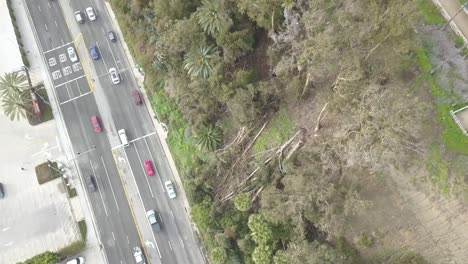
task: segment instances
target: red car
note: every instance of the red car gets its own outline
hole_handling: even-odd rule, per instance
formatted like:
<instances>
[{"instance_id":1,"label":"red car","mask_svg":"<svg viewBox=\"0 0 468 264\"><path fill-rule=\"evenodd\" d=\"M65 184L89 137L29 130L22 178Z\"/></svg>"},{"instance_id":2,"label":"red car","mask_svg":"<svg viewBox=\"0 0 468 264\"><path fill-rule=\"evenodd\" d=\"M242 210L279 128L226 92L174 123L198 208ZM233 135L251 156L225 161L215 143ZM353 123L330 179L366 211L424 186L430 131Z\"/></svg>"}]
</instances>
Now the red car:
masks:
<instances>
[{"instance_id":1,"label":"red car","mask_svg":"<svg viewBox=\"0 0 468 264\"><path fill-rule=\"evenodd\" d=\"M138 90L133 90L131 93L133 98L136 105L140 105L142 102L140 94Z\"/></svg>"},{"instance_id":2,"label":"red car","mask_svg":"<svg viewBox=\"0 0 468 264\"><path fill-rule=\"evenodd\" d=\"M100 122L97 116L91 116L91 122L93 126L94 130L96 133L100 133L102 130L100 123Z\"/></svg>"},{"instance_id":3,"label":"red car","mask_svg":"<svg viewBox=\"0 0 468 264\"><path fill-rule=\"evenodd\" d=\"M152 163L150 160L146 160L144 163L144 166L146 171L149 177L150 176L154 176L154 172L153 168Z\"/></svg>"}]
</instances>

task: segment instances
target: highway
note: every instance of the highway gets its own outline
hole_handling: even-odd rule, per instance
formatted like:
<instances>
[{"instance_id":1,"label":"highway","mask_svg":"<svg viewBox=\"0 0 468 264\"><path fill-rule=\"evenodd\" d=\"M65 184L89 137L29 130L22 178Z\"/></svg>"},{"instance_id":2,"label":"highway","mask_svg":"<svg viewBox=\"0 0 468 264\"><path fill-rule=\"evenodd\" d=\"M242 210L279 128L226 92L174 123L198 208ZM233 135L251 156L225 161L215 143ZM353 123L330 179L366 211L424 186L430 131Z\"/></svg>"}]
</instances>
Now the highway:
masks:
<instances>
[{"instance_id":1,"label":"highway","mask_svg":"<svg viewBox=\"0 0 468 264\"><path fill-rule=\"evenodd\" d=\"M123 36L117 36L117 42L111 42L107 36L107 31L115 29L103 1L86 0L82 1L46 1L24 0L44 61L47 65L55 96L58 100L79 168L81 178L85 175L94 175L97 185L97 192L87 192L108 263L135 263L131 251L134 246L143 246L151 263L205 263L181 199L169 199L162 183L170 179L175 186L176 192L182 192L182 187L176 185L170 166L147 108L143 105L135 105L130 92L139 89L132 73L132 69L127 59L122 46ZM155 233L146 219L145 212L151 209L158 211L162 231ZM110 67L118 68L122 79L120 84L112 84L107 71ZM122 147L117 134L118 129L125 129L131 143L129 147ZM99 117L103 130L100 134L94 132L89 118L94 115ZM156 173L153 177L148 177L143 166L144 160L152 160ZM79 62L71 62L67 53L67 47L75 46L79 58ZM101 57L97 61L90 58L88 48L91 44L97 46ZM89 6L93 7L98 18L91 22L85 15L85 9ZM78 24L75 20L72 13L81 10L86 23ZM121 171L115 163L123 158L130 169ZM138 199L128 200L132 187L137 191ZM147 246L146 242L157 247Z\"/></svg>"}]
</instances>

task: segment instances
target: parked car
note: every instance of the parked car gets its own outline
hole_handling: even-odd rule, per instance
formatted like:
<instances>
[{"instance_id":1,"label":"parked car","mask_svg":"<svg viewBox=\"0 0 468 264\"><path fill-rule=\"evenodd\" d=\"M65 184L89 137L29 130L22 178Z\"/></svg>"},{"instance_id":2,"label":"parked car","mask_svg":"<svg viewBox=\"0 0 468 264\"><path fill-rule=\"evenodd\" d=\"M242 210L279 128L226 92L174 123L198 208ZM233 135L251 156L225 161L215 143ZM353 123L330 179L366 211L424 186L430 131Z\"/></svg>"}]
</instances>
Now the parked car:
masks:
<instances>
[{"instance_id":1,"label":"parked car","mask_svg":"<svg viewBox=\"0 0 468 264\"><path fill-rule=\"evenodd\" d=\"M102 130L100 123L100 122L97 116L91 116L91 121L93 128L96 133L100 133Z\"/></svg>"},{"instance_id":2,"label":"parked car","mask_svg":"<svg viewBox=\"0 0 468 264\"><path fill-rule=\"evenodd\" d=\"M120 78L119 74L115 68L110 68L109 71L110 78L113 84L119 84L120 82Z\"/></svg>"},{"instance_id":3,"label":"parked car","mask_svg":"<svg viewBox=\"0 0 468 264\"><path fill-rule=\"evenodd\" d=\"M172 183L171 181L166 181L164 184L168 194L169 198L172 199L176 198L176 194Z\"/></svg>"},{"instance_id":4,"label":"parked car","mask_svg":"<svg viewBox=\"0 0 468 264\"><path fill-rule=\"evenodd\" d=\"M4 198L5 194L4 188L2 183L0 183L0 199L3 198Z\"/></svg>"},{"instance_id":5,"label":"parked car","mask_svg":"<svg viewBox=\"0 0 468 264\"><path fill-rule=\"evenodd\" d=\"M68 47L67 50L69 57L72 62L76 62L78 59L74 48L72 47Z\"/></svg>"},{"instance_id":6,"label":"parked car","mask_svg":"<svg viewBox=\"0 0 468 264\"><path fill-rule=\"evenodd\" d=\"M75 18L78 23L82 24L84 23L84 19L83 19L81 11L78 11L74 12L74 14Z\"/></svg>"},{"instance_id":7,"label":"parked car","mask_svg":"<svg viewBox=\"0 0 468 264\"><path fill-rule=\"evenodd\" d=\"M92 7L88 7L87 9L86 7L86 12L89 19L89 20L94 21L96 20L96 16L94 11Z\"/></svg>"},{"instance_id":8,"label":"parked car","mask_svg":"<svg viewBox=\"0 0 468 264\"><path fill-rule=\"evenodd\" d=\"M93 45L90 45L89 48L90 53L93 60L98 60L100 57L99 52L97 46Z\"/></svg>"},{"instance_id":9,"label":"parked car","mask_svg":"<svg viewBox=\"0 0 468 264\"><path fill-rule=\"evenodd\" d=\"M66 262L66 264L81 264L85 263L85 259L83 257L80 257L73 259Z\"/></svg>"},{"instance_id":10,"label":"parked car","mask_svg":"<svg viewBox=\"0 0 468 264\"><path fill-rule=\"evenodd\" d=\"M116 37L114 32L112 31L108 31L107 34L108 37L111 42L116 42Z\"/></svg>"},{"instance_id":11,"label":"parked car","mask_svg":"<svg viewBox=\"0 0 468 264\"><path fill-rule=\"evenodd\" d=\"M155 173L154 172L153 165L152 167L152 162L150 160L146 160L144 163L144 167L148 176L154 176Z\"/></svg>"},{"instance_id":12,"label":"parked car","mask_svg":"<svg viewBox=\"0 0 468 264\"><path fill-rule=\"evenodd\" d=\"M140 94L138 90L133 90L131 93L132 96L136 105L138 105L142 104L142 102Z\"/></svg>"},{"instance_id":13,"label":"parked car","mask_svg":"<svg viewBox=\"0 0 468 264\"><path fill-rule=\"evenodd\" d=\"M159 232L160 230L160 225L158 221L156 212L154 210L150 210L148 211L147 212L147 217L149 222L156 232Z\"/></svg>"}]
</instances>

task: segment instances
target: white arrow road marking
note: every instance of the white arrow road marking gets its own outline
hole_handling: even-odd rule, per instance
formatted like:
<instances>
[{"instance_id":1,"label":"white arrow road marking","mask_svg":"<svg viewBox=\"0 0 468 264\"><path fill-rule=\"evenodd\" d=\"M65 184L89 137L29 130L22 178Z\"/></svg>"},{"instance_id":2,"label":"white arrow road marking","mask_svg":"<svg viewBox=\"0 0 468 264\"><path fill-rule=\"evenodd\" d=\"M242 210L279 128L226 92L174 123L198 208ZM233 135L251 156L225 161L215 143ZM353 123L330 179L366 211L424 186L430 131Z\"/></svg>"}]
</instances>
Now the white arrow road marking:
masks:
<instances>
[{"instance_id":1,"label":"white arrow road marking","mask_svg":"<svg viewBox=\"0 0 468 264\"><path fill-rule=\"evenodd\" d=\"M123 158L119 156L118 158L119 162L125 163L126 165L126 161L125 158Z\"/></svg>"}]
</instances>

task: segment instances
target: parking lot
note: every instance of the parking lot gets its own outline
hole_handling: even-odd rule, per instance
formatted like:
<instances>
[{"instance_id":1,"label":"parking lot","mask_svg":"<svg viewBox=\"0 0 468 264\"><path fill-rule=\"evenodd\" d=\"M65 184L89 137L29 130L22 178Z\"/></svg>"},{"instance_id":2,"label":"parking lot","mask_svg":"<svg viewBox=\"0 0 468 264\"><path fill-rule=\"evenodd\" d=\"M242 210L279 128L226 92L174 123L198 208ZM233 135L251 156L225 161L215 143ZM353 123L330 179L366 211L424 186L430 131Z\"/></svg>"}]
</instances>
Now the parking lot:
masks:
<instances>
[{"instance_id":1,"label":"parking lot","mask_svg":"<svg viewBox=\"0 0 468 264\"><path fill-rule=\"evenodd\" d=\"M69 244L80 239L80 234L76 223L73 218L71 208L66 195L64 186L59 178L41 185L36 181L35 166L49 159L61 157L62 151L57 139L55 122L51 121L32 127L24 120L17 122L12 122L4 116L0 114L0 127L9 128L1 130L0 144L5 151L0 152L0 182L4 185L5 196L0 202L0 210L2 214L0 218L0 263L15 263L19 260L28 258L48 250L52 251L60 249Z\"/></svg>"}]
</instances>

